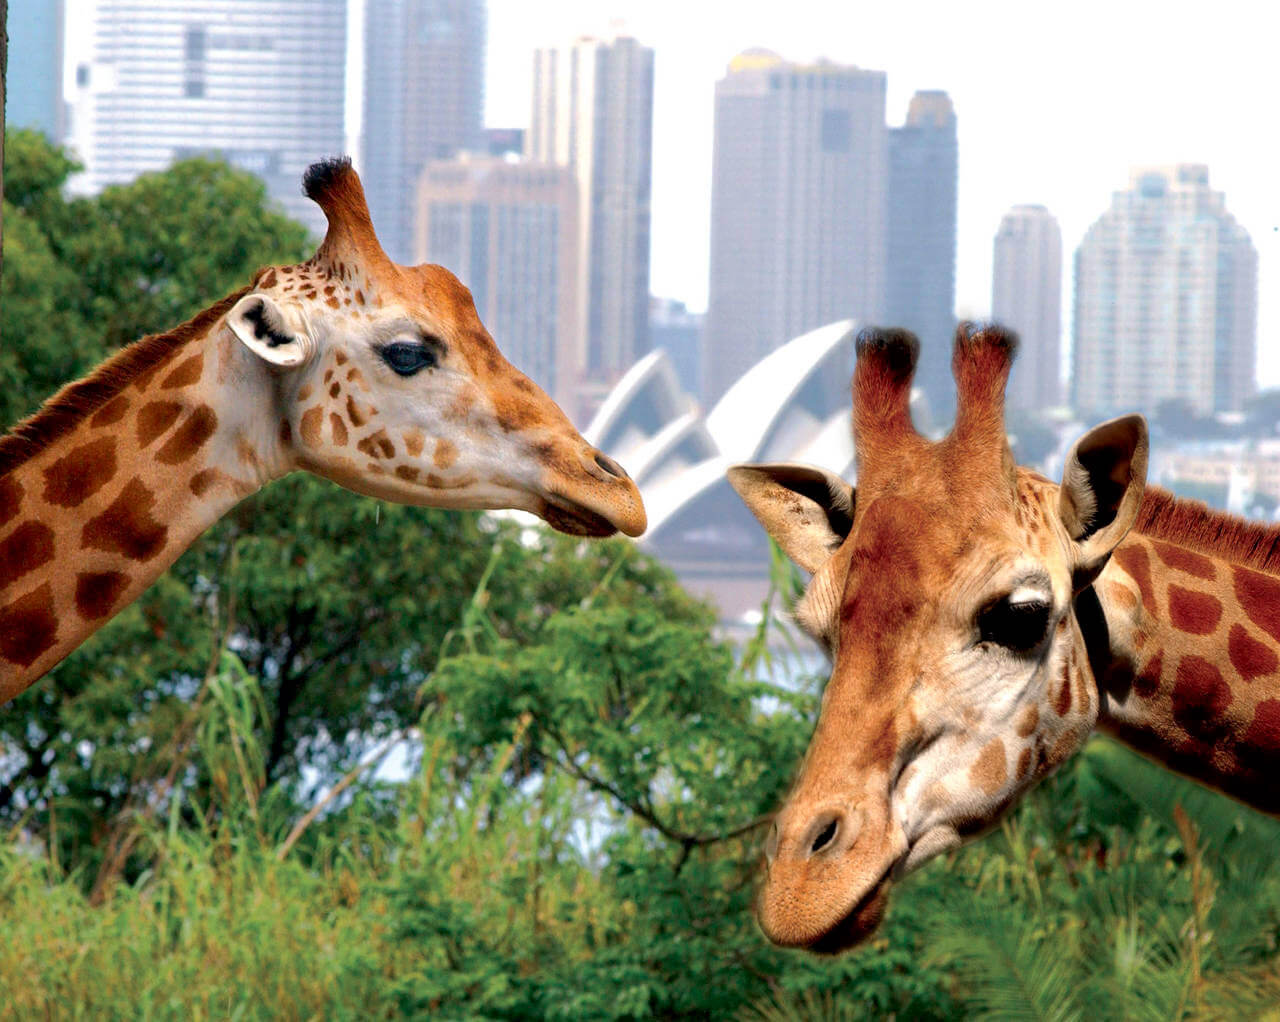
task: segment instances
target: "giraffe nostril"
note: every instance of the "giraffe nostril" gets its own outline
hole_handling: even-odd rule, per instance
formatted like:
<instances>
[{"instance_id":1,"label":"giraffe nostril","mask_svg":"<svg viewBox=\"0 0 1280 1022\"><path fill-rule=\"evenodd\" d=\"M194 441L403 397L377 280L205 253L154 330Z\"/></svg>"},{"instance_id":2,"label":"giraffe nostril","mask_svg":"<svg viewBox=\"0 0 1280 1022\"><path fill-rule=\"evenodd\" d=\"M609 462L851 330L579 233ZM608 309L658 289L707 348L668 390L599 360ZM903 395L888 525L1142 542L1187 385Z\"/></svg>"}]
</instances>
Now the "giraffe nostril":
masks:
<instances>
[{"instance_id":1,"label":"giraffe nostril","mask_svg":"<svg viewBox=\"0 0 1280 1022\"><path fill-rule=\"evenodd\" d=\"M625 479L629 478L625 470L615 461L599 451L594 451L594 458L595 464L612 476L619 479Z\"/></svg>"},{"instance_id":2,"label":"giraffe nostril","mask_svg":"<svg viewBox=\"0 0 1280 1022\"><path fill-rule=\"evenodd\" d=\"M813 843L810 850L810 854L816 854L831 843L835 837L838 829L838 823L836 819L832 819L814 839Z\"/></svg>"}]
</instances>

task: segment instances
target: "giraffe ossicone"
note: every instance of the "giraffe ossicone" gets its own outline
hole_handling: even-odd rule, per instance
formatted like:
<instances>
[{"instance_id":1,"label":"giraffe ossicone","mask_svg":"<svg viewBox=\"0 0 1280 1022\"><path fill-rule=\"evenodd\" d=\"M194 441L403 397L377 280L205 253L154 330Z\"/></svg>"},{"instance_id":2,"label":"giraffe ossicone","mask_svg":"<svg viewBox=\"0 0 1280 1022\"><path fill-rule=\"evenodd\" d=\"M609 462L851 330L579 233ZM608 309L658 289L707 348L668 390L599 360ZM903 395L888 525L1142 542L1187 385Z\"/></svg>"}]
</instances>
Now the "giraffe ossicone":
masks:
<instances>
[{"instance_id":1,"label":"giraffe ossicone","mask_svg":"<svg viewBox=\"0 0 1280 1022\"><path fill-rule=\"evenodd\" d=\"M304 190L327 214L328 232L314 256L303 264L262 268L249 286L222 299L181 326L124 348L83 380L70 384L0 440L0 704L20 693L144 590L206 529L242 498L293 470L309 471L361 493L403 503L451 508L527 510L574 536L641 535L647 522L638 489L618 464L586 443L559 407L540 388L506 361L481 323L467 289L447 270L435 265L401 266L391 262L378 243L359 179L347 158L315 164L304 177Z\"/></svg>"},{"instance_id":2,"label":"giraffe ossicone","mask_svg":"<svg viewBox=\"0 0 1280 1022\"><path fill-rule=\"evenodd\" d=\"M833 665L811 746L767 840L757 915L765 934L779 944L835 953L863 941L883 920L892 883L934 856L984 832L1025 792L1079 750L1096 726L1176 769L1268 813L1280 809L1280 529L1250 523L1146 485L1147 431L1140 415L1114 419L1086 433L1068 455L1060 485L1016 465L1004 431L1004 389L1016 347L1015 335L998 327L961 324L952 360L958 395L956 422L949 436L932 443L913 429L908 401L919 343L906 331L870 330L860 334L853 388L857 487L811 465L739 465L729 470L730 481L763 526L811 579L795 610L796 622L827 649Z\"/></svg>"}]
</instances>

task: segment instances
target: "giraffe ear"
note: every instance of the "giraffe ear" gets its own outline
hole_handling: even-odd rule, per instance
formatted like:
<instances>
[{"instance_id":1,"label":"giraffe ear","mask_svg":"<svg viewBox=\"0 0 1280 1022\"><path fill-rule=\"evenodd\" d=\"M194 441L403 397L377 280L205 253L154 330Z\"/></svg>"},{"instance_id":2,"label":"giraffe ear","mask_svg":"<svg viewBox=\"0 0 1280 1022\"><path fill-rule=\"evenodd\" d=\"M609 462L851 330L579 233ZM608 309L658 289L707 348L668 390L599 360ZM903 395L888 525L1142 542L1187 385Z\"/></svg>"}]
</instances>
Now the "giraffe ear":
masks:
<instances>
[{"instance_id":1,"label":"giraffe ear","mask_svg":"<svg viewBox=\"0 0 1280 1022\"><path fill-rule=\"evenodd\" d=\"M1141 504L1146 480L1148 441L1146 422L1141 415L1131 415L1108 421L1096 427L1079 440L1067 456L1059 494L1058 513L1075 547L1077 586L1082 587L1092 581L1105 565L1110 555L1136 521Z\"/></svg>"},{"instance_id":2,"label":"giraffe ear","mask_svg":"<svg viewBox=\"0 0 1280 1022\"><path fill-rule=\"evenodd\" d=\"M852 527L854 508L854 488L840 477L823 469L792 463L773 464L740 464L727 469L728 480L753 514L792 561L811 574L816 572L842 543Z\"/></svg>"},{"instance_id":3,"label":"giraffe ear","mask_svg":"<svg viewBox=\"0 0 1280 1022\"><path fill-rule=\"evenodd\" d=\"M313 345L305 331L295 330L289 323L283 311L271 297L258 293L251 293L240 299L227 315L227 323L236 336L249 350L268 363L283 368L291 368L304 364L312 354Z\"/></svg>"}]
</instances>

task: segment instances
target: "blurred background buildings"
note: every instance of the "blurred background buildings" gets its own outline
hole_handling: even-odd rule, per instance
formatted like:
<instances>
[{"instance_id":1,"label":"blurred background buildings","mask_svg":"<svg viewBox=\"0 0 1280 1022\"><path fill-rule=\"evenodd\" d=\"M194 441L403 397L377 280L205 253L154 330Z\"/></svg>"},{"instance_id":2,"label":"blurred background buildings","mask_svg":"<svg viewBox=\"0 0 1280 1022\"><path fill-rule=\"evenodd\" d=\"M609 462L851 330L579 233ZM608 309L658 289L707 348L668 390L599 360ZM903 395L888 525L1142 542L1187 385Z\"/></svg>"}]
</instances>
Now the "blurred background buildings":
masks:
<instances>
[{"instance_id":1,"label":"blurred background buildings","mask_svg":"<svg viewBox=\"0 0 1280 1022\"><path fill-rule=\"evenodd\" d=\"M215 154L260 176L281 206L319 233L323 218L298 189L303 168L352 140L381 240L396 260L442 262L460 275L503 351L555 396L590 436L631 470L644 491L653 524L643 543L734 617L761 594L768 562L766 540L723 480L732 460L809 460L852 475L848 398L855 329L868 323L909 326L926 346L912 400L917 423L935 436L947 430L953 406L945 350L956 323L959 198L999 154L961 161L961 116L947 90L916 90L900 126L887 123L893 83L885 71L749 48L731 59L714 88L686 100L712 110L706 312L687 294L654 294L650 283L655 84L663 74L663 49L621 30L527 41L527 62L504 72L526 83L528 126L484 122L489 6L480 0L11 0L8 120L66 143L86 167L75 187L92 191L193 154ZM1153 423L1152 479L1229 509L1271 516L1280 502L1280 393L1256 394L1258 251L1201 162L1137 168L1073 249L1064 301L1063 233L1054 212L1030 195L1009 196L993 234L990 313L1023 337L1009 390L1009 425L1020 458L1054 475L1068 443L1086 426L1114 413L1144 411Z\"/></svg>"}]
</instances>

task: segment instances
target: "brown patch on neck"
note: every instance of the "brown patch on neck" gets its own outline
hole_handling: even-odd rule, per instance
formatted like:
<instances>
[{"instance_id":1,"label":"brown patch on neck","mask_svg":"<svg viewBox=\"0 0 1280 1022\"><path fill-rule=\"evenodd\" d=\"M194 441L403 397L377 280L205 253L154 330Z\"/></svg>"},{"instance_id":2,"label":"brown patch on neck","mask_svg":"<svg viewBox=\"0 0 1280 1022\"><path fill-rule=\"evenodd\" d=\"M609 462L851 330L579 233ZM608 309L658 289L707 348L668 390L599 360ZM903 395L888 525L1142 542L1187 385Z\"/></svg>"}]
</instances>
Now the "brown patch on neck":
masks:
<instances>
[{"instance_id":1,"label":"brown patch on neck","mask_svg":"<svg viewBox=\"0 0 1280 1022\"><path fill-rule=\"evenodd\" d=\"M135 380L152 374L178 350L188 343L206 335L212 328L250 288L243 288L229 295L178 327L166 333L148 336L127 346L82 380L67 385L50 399L36 414L19 423L6 435L0 438L0 476L6 475L73 430L86 418L107 405Z\"/></svg>"},{"instance_id":2,"label":"brown patch on neck","mask_svg":"<svg viewBox=\"0 0 1280 1022\"><path fill-rule=\"evenodd\" d=\"M1145 491L1134 531L1146 536L1161 539L1219 559L1272 574L1280 574L1280 527L1256 523L1228 513L1216 511L1199 501L1178 498L1166 490L1148 486ZM1196 574L1185 560L1172 566Z\"/></svg>"}]
</instances>

